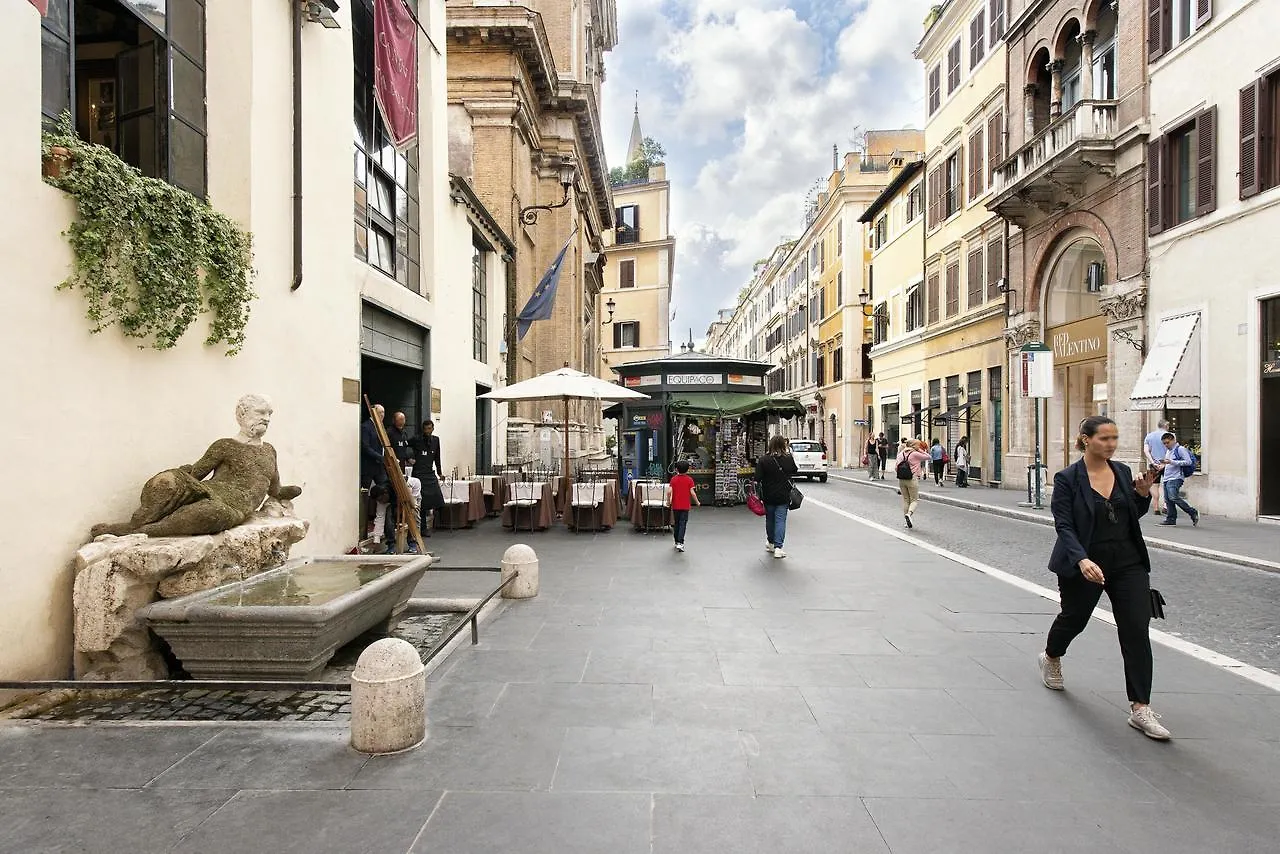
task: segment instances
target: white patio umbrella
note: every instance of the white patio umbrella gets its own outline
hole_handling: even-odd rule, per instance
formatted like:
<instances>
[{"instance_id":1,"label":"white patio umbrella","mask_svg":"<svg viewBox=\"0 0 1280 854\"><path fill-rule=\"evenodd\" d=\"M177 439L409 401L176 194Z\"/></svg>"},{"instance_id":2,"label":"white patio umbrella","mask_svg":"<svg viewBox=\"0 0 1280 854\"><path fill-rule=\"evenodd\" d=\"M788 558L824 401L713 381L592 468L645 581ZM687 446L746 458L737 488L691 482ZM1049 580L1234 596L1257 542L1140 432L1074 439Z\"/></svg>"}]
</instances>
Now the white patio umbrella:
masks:
<instances>
[{"instance_id":1,"label":"white patio umbrella","mask_svg":"<svg viewBox=\"0 0 1280 854\"><path fill-rule=\"evenodd\" d=\"M562 400L564 407L564 432L565 440L564 465L566 489L569 483L569 451L568 406L570 400L595 400L601 402L613 402L636 399L648 399L647 395L570 368L566 367L484 394L479 398L505 402L527 400Z\"/></svg>"}]
</instances>

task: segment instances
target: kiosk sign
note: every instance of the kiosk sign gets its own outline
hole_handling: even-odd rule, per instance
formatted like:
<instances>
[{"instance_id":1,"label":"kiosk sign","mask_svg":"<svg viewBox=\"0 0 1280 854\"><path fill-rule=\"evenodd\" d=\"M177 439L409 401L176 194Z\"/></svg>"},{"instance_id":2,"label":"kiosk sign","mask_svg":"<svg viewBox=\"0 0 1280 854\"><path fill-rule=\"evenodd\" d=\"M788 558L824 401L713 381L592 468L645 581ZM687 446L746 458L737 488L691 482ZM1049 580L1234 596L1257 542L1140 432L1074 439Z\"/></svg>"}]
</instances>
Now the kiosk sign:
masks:
<instances>
[{"instance_id":1,"label":"kiosk sign","mask_svg":"<svg viewBox=\"0 0 1280 854\"><path fill-rule=\"evenodd\" d=\"M1054 395L1054 351L1038 341L1023 346L1020 350L1020 389L1022 397L1051 399Z\"/></svg>"},{"instance_id":2,"label":"kiosk sign","mask_svg":"<svg viewBox=\"0 0 1280 854\"><path fill-rule=\"evenodd\" d=\"M724 384L724 374L667 374L667 384L671 386L695 386Z\"/></svg>"}]
</instances>

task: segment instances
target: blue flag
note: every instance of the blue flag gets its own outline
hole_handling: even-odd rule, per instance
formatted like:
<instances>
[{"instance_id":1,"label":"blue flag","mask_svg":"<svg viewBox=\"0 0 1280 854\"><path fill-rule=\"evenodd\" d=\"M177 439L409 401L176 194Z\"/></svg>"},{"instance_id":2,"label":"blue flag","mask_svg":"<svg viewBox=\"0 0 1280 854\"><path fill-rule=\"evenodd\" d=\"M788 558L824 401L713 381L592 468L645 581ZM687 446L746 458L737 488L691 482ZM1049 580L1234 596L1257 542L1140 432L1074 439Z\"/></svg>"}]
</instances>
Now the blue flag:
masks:
<instances>
[{"instance_id":1,"label":"blue flag","mask_svg":"<svg viewBox=\"0 0 1280 854\"><path fill-rule=\"evenodd\" d=\"M567 253L573 238L572 233L554 261L543 276L527 303L517 317L517 327L518 341L524 338L533 322L550 318L561 272Z\"/></svg>"}]
</instances>

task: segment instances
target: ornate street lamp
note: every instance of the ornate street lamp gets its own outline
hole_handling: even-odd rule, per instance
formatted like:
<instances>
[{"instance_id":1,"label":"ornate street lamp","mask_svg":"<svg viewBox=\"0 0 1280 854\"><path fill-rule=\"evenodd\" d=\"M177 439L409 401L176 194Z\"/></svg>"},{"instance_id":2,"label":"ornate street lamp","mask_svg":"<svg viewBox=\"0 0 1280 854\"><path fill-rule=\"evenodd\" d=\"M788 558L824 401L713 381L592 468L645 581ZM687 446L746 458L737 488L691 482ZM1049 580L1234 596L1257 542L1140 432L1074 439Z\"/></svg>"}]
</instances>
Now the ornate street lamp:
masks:
<instances>
[{"instance_id":1,"label":"ornate street lamp","mask_svg":"<svg viewBox=\"0 0 1280 854\"><path fill-rule=\"evenodd\" d=\"M570 189L573 185L576 173L576 165L572 158L566 158L562 160L559 170L560 180L565 195L560 203L548 205L535 205L522 208L519 215L522 223L528 226L536 225L539 211L560 209L568 205L570 200Z\"/></svg>"}]
</instances>

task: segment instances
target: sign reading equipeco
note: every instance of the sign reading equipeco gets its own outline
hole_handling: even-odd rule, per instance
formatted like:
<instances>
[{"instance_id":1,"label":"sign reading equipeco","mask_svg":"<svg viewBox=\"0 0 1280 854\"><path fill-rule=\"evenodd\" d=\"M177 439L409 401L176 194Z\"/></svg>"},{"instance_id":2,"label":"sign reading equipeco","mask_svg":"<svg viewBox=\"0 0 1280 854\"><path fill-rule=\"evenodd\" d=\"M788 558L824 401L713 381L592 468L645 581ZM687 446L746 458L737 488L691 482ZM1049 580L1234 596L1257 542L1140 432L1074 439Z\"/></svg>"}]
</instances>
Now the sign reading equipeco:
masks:
<instances>
[{"instance_id":1,"label":"sign reading equipeco","mask_svg":"<svg viewBox=\"0 0 1280 854\"><path fill-rule=\"evenodd\" d=\"M667 384L673 386L685 386L716 385L723 384L725 380L723 374L667 374Z\"/></svg>"}]
</instances>

